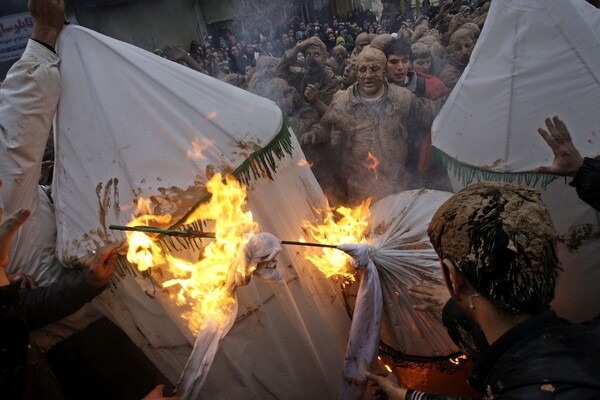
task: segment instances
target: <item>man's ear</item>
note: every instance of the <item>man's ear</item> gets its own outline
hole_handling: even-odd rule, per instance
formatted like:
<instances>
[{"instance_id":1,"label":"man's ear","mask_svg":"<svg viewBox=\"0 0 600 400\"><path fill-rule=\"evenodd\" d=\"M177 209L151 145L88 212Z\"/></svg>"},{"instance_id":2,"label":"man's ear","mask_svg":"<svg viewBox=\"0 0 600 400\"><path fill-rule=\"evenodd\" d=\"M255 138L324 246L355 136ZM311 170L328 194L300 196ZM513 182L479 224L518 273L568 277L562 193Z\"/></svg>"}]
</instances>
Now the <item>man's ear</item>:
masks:
<instances>
[{"instance_id":1,"label":"man's ear","mask_svg":"<svg viewBox=\"0 0 600 400\"><path fill-rule=\"evenodd\" d=\"M452 292L453 296L459 296L459 292L463 291L464 282L464 278L460 272L451 260L447 258L442 259L442 268L445 280L448 287Z\"/></svg>"}]
</instances>

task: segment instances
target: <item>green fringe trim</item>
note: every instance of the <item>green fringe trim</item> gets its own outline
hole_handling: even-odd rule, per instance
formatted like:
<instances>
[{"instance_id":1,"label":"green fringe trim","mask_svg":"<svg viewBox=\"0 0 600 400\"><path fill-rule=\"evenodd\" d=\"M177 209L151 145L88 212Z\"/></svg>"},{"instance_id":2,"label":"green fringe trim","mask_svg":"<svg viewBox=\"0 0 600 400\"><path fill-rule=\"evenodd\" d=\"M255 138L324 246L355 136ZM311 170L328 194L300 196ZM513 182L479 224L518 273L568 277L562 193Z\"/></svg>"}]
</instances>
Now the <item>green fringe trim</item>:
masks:
<instances>
[{"instance_id":1,"label":"green fringe trim","mask_svg":"<svg viewBox=\"0 0 600 400\"><path fill-rule=\"evenodd\" d=\"M277 161L282 159L287 155L291 155L293 150L292 142L287 119L284 115L281 129L271 142L264 147L250 155L242 164L235 169L232 173L241 183L248 185L252 179L265 178L273 180L273 175L276 171L277 167ZM210 200L210 193L203 197L181 218L168 229L176 229L182 227L186 219L202 204ZM193 229L203 230L201 224Z\"/></svg>"},{"instance_id":2,"label":"green fringe trim","mask_svg":"<svg viewBox=\"0 0 600 400\"><path fill-rule=\"evenodd\" d=\"M244 162L231 173L242 183L248 185L253 180L261 178L267 178L272 180L277 168L277 162L293 152L291 134L289 130L287 117L284 115L281 129L273 139L264 147L250 155ZM201 238L191 238L167 236L159 236L158 244L163 252L169 252L192 249L201 252L204 246ZM149 272L140 272L124 257L119 257L115 269L115 273L109 289L115 289L118 281L128 275L150 277ZM184 224L185 220L202 204L210 200L211 195L207 194L198 201L187 213L167 229L190 229L203 231L205 227L203 221L197 221L191 224Z\"/></svg>"},{"instance_id":3,"label":"green fringe trim","mask_svg":"<svg viewBox=\"0 0 600 400\"><path fill-rule=\"evenodd\" d=\"M289 132L287 118L284 116L281 130L269 144L251 155L239 166L233 171L233 175L241 182L247 186L252 179L265 178L273 179L273 175L276 171L277 161L282 159L287 155L291 155L293 150L290 131Z\"/></svg>"},{"instance_id":4,"label":"green fringe trim","mask_svg":"<svg viewBox=\"0 0 600 400\"><path fill-rule=\"evenodd\" d=\"M450 174L451 171L457 177L461 184L466 186L476 181L495 181L511 183L515 183L532 187L540 187L543 189L552 182L560 177L548 174L537 174L530 172L496 172L476 167L459 161L437 148L433 147L433 154L435 159L440 161Z\"/></svg>"}]
</instances>

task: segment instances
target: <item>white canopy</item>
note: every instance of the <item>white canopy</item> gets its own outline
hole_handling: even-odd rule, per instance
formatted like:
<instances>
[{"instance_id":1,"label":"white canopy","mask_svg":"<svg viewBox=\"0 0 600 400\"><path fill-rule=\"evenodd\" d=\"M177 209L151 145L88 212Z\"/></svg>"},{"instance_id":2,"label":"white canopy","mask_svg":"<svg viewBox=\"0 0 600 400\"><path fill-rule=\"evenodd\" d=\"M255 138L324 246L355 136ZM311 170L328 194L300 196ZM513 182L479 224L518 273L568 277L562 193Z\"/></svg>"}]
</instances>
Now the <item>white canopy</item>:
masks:
<instances>
[{"instance_id":1,"label":"white canopy","mask_svg":"<svg viewBox=\"0 0 600 400\"><path fill-rule=\"evenodd\" d=\"M126 224L131 218L135 201L140 197L151 198L156 213L170 213L179 219L205 194L204 185L214 171L232 171L248 185L249 208L263 231L270 232L283 239L294 240L301 236L301 220L314 218L313 209L325 206L324 196L309 168L297 166L304 157L295 137L287 131L280 111L274 103L134 47L80 27L69 26L61 33L58 48L61 57L62 93L55 127L56 161L53 192L55 201L58 231L57 253L67 262L108 241L124 239L123 233L107 229L110 224ZM337 396L349 326L349 321L333 283L305 262L297 248L286 248L277 258L285 276L285 284L271 284L254 281L238 290L239 310L235 325L222 341L202 392L206 398L285 399L325 399ZM121 262L115 286L103 293L96 305L126 331L171 381L176 382L190 354L195 339L176 307L153 281ZM197 257L198 249L173 242L179 251Z\"/></svg>"},{"instance_id":2,"label":"white canopy","mask_svg":"<svg viewBox=\"0 0 600 400\"><path fill-rule=\"evenodd\" d=\"M432 143L450 170L455 189L479 180L506 180L530 184L550 182L553 178L535 175L530 172L539 166L552 164L552 152L536 131L538 127L544 127L544 118L557 114L568 126L575 144L584 156L598 156L600 152L598 105L600 101L600 11L582 0L494 0L469 64L434 123ZM560 315L576 320L594 318L600 311L600 293L597 288L600 277L600 270L597 265L600 243L594 236L600 229L598 213L578 199L573 188L567 186L565 179L560 179L543 188L542 196L549 208L561 239L559 254L564 270L558 283L554 305Z\"/></svg>"},{"instance_id":3,"label":"white canopy","mask_svg":"<svg viewBox=\"0 0 600 400\"><path fill-rule=\"evenodd\" d=\"M486 171L505 172L528 172L537 167L552 163L552 153L544 142L538 138L537 128L543 125L545 116L560 115L572 132L575 145L587 155L600 155L600 141L597 133L600 128L597 107L600 101L600 11L582 0L494 0L492 4L485 24L467 67L433 125L433 146L458 161Z\"/></svg>"}]
</instances>

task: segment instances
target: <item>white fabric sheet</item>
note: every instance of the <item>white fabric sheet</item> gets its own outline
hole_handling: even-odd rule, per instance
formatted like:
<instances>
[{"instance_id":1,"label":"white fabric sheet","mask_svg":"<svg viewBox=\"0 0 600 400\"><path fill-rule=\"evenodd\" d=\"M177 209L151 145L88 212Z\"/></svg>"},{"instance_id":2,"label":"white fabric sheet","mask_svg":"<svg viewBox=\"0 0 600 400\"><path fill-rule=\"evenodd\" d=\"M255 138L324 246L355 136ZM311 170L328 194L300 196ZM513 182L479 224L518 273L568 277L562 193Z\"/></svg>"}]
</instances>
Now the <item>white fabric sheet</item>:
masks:
<instances>
[{"instance_id":1,"label":"white fabric sheet","mask_svg":"<svg viewBox=\"0 0 600 400\"><path fill-rule=\"evenodd\" d=\"M472 54L470 62L432 126L433 145L463 163L488 170L502 172L528 172L541 165L551 164L553 156L546 144L538 137L537 128L544 125L545 116L559 115L567 124L573 135L574 144L586 155L600 155L599 124L597 109L600 99L600 11L583 0L500 0L492 2L486 22Z\"/></svg>"},{"instance_id":2,"label":"white fabric sheet","mask_svg":"<svg viewBox=\"0 0 600 400\"><path fill-rule=\"evenodd\" d=\"M371 233L368 240L373 249L371 256L380 274L384 299L384 316L381 336L383 342L406 355L429 357L436 356L446 356L459 351L448 335L441 321L441 316L430 312L416 311L413 307L417 302L406 292L409 288L422 282L432 282L443 283L439 260L429 241L427 229L433 215L442 203L452 195L448 192L420 189L400 193L381 200L374 204L371 210Z\"/></svg>"},{"instance_id":3,"label":"white fabric sheet","mask_svg":"<svg viewBox=\"0 0 600 400\"><path fill-rule=\"evenodd\" d=\"M423 281L442 283L439 260L428 239L427 226L438 207L450 197L450 193L423 189L403 192L383 198L372 206L368 244L344 244L337 247L354 258L354 267L364 269L356 297L349 339L344 362L344 379L341 386L339 399L362 399L366 381L366 372L371 370L380 340L405 355L427 357L450 355L458 351L447 334L440 315L413 310L415 302L406 290Z\"/></svg>"},{"instance_id":4,"label":"white fabric sheet","mask_svg":"<svg viewBox=\"0 0 600 400\"><path fill-rule=\"evenodd\" d=\"M68 26L58 40L63 88L56 123L56 164L53 190L57 215L59 254L65 262L109 240L121 240L125 235L107 229L110 224L124 224L129 221L137 197L152 197L155 211L181 216L205 193L203 185L212 171L230 171L239 166L250 154L271 142L282 126L282 114L274 103L129 45L79 27ZM249 399L325 399L337 396L349 323L335 285L303 260L302 248L283 248L277 259L283 270L284 284L270 284L255 280L237 290L239 309L231 330L222 338L201 392L202 399L244 398ZM124 268L119 271L115 287L103 293L96 305L119 325L173 383L177 382L191 352L195 337L181 316L181 311L152 280ZM251 180L248 190L248 207L261 229L284 239L294 240L301 236L301 220L314 218L314 209L325 206L324 196L309 168L297 166L304 157L292 132L292 154L276 160L277 168L272 180L265 177ZM176 256L193 258L198 256L197 251L181 249Z\"/></svg>"},{"instance_id":5,"label":"white fabric sheet","mask_svg":"<svg viewBox=\"0 0 600 400\"><path fill-rule=\"evenodd\" d=\"M600 102L600 11L583 0L494 0L492 4L484 27L465 71L433 125L432 145L464 165L453 170L451 176L455 190L482 178L468 169L508 173L529 173L536 167L552 164L553 153L537 132L548 116L558 115L568 126L575 144L584 156L594 157L600 154L598 106ZM597 289L600 276L597 260L600 249L600 241L593 236L600 231L599 214L576 197L574 189L568 186L565 179L558 179L542 190L542 198L548 206L561 240L558 246L559 255L564 271L560 274L553 306L561 316L577 321L593 318L600 313L600 293ZM515 179L510 174L495 179ZM475 178L469 182L464 176Z\"/></svg>"}]
</instances>

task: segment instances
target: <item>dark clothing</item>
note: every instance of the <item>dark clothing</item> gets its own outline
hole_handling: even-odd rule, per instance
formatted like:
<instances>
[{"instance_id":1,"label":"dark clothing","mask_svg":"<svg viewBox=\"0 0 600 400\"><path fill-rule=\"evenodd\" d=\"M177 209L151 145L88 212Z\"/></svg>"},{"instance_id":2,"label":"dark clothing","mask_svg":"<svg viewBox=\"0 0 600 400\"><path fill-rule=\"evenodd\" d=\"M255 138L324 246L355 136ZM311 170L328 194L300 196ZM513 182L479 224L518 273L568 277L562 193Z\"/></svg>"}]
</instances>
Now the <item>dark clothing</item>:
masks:
<instances>
[{"instance_id":1,"label":"dark clothing","mask_svg":"<svg viewBox=\"0 0 600 400\"><path fill-rule=\"evenodd\" d=\"M20 300L26 308L27 323L30 330L38 329L48 324L66 317L72 314L103 291L105 287L95 289L88 284L85 274L76 270L69 270L60 277L58 282L52 285L45 287L39 287L35 290L20 290L19 293Z\"/></svg>"},{"instance_id":2,"label":"dark clothing","mask_svg":"<svg viewBox=\"0 0 600 400\"><path fill-rule=\"evenodd\" d=\"M139 400L158 384L168 382L150 361L122 330L104 317L91 324L86 328L54 346L45 355L55 375L63 390L66 399L104 400L108 399L123 400ZM172 385L167 383L164 394L170 393L173 389Z\"/></svg>"},{"instance_id":3,"label":"dark clothing","mask_svg":"<svg viewBox=\"0 0 600 400\"><path fill-rule=\"evenodd\" d=\"M19 291L16 285L9 285L0 288L0 392L9 399L30 398L61 399L62 395L56 379L48 367L46 361L33 343L29 343L29 330L39 328L71 314L93 299L104 288L94 289L88 284L83 273L74 271L66 274L56 284L46 287L40 287L35 290L23 289Z\"/></svg>"},{"instance_id":4,"label":"dark clothing","mask_svg":"<svg viewBox=\"0 0 600 400\"><path fill-rule=\"evenodd\" d=\"M570 185L576 188L578 196L584 201L598 211L600 211L600 160L588 158L586 157Z\"/></svg>"},{"instance_id":5,"label":"dark clothing","mask_svg":"<svg viewBox=\"0 0 600 400\"><path fill-rule=\"evenodd\" d=\"M21 392L25 386L26 364L28 349L28 331L26 322L24 309L19 302L18 290L15 285L0 287L0 393L10 399L17 399L21 397Z\"/></svg>"},{"instance_id":6,"label":"dark clothing","mask_svg":"<svg viewBox=\"0 0 600 400\"><path fill-rule=\"evenodd\" d=\"M558 317L551 309L513 327L480 354L469 380L472 387L484 394L479 399L503 399L520 400L543 399L562 399L575 400L600 398L600 318L581 324L573 324ZM419 392L416 392L406 400L459 400L464 398Z\"/></svg>"},{"instance_id":7,"label":"dark clothing","mask_svg":"<svg viewBox=\"0 0 600 400\"><path fill-rule=\"evenodd\" d=\"M473 370L469 382L476 389L486 394L484 398L505 399L591 399L600 397L600 318L583 324L573 324L559 318L553 311L549 310L519 324L507 332L482 353Z\"/></svg>"}]
</instances>

